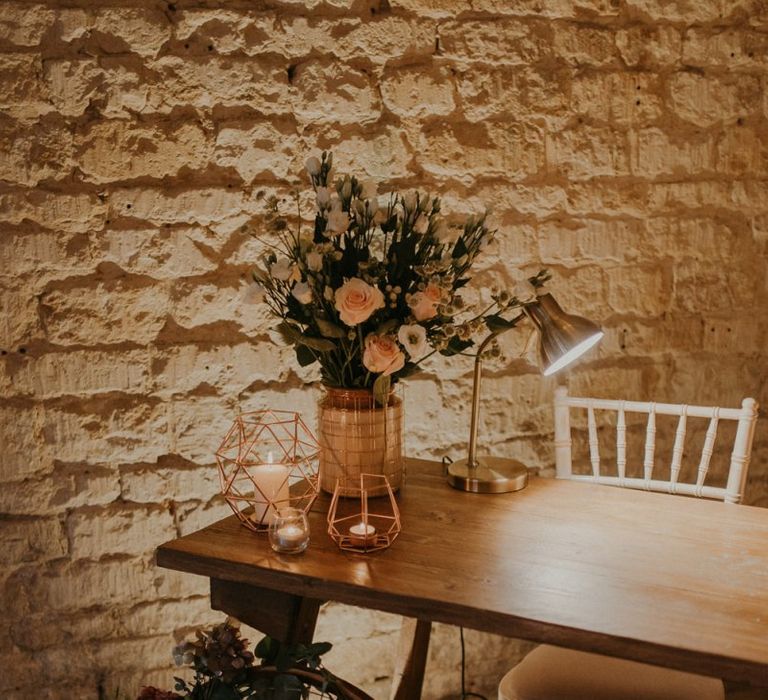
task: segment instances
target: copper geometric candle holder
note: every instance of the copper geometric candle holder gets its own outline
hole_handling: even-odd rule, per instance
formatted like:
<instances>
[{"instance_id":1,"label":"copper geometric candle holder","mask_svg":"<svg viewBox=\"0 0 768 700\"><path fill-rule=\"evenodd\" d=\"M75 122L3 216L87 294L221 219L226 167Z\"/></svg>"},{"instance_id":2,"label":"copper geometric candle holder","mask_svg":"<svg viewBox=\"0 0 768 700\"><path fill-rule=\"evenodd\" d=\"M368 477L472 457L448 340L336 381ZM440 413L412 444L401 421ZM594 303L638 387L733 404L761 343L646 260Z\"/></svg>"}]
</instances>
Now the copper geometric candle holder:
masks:
<instances>
[{"instance_id":1,"label":"copper geometric candle holder","mask_svg":"<svg viewBox=\"0 0 768 700\"><path fill-rule=\"evenodd\" d=\"M266 530L279 508L290 506L308 512L318 494L319 444L297 412L266 409L242 414L237 417L216 453L222 494L242 524L254 531Z\"/></svg>"},{"instance_id":2,"label":"copper geometric candle holder","mask_svg":"<svg viewBox=\"0 0 768 700\"><path fill-rule=\"evenodd\" d=\"M327 518L329 536L343 550L365 553L388 548L401 531L400 513L395 498L394 492L386 476L377 474L360 474L359 477L349 478L340 477L337 481Z\"/></svg>"}]
</instances>

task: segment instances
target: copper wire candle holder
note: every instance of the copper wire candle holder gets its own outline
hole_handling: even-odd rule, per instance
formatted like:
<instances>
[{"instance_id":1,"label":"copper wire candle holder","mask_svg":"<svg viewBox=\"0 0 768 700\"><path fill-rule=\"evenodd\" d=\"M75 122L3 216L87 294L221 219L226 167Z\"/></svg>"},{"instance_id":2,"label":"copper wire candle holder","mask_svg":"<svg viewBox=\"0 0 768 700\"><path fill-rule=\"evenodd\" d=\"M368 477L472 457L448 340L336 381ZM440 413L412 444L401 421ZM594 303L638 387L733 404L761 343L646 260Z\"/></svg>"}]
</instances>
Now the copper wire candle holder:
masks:
<instances>
[{"instance_id":1,"label":"copper wire candle holder","mask_svg":"<svg viewBox=\"0 0 768 700\"><path fill-rule=\"evenodd\" d=\"M222 494L242 524L254 531L262 531L268 528L278 509L289 507L308 512L318 494L319 444L297 412L267 409L238 415L216 453Z\"/></svg>"},{"instance_id":2,"label":"copper wire candle holder","mask_svg":"<svg viewBox=\"0 0 768 700\"><path fill-rule=\"evenodd\" d=\"M361 474L356 478L338 478L327 517L329 537L343 550L365 553L384 549L390 546L401 531L401 519L394 492L386 476L374 474Z\"/></svg>"}]
</instances>

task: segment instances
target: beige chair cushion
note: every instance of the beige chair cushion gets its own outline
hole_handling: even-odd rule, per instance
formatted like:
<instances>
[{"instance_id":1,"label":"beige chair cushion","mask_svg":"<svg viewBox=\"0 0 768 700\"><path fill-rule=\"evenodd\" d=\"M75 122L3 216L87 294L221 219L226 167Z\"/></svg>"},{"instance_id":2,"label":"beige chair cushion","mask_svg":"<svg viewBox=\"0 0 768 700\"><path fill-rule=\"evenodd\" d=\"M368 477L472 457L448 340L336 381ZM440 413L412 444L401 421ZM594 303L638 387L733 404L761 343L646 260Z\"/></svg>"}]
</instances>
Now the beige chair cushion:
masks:
<instances>
[{"instance_id":1,"label":"beige chair cushion","mask_svg":"<svg viewBox=\"0 0 768 700\"><path fill-rule=\"evenodd\" d=\"M724 700L724 687L721 680L631 661L545 645L541 645L531 652L503 678L499 686L499 700Z\"/></svg>"}]
</instances>

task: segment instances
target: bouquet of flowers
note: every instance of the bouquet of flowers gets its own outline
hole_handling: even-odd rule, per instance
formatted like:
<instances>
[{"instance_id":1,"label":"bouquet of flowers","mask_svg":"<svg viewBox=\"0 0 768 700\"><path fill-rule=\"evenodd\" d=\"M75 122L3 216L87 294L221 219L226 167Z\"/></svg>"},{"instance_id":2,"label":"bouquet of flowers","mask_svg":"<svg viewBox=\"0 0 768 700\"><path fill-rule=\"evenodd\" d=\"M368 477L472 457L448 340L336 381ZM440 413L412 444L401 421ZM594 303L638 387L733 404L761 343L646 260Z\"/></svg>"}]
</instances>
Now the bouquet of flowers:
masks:
<instances>
[{"instance_id":1,"label":"bouquet of flowers","mask_svg":"<svg viewBox=\"0 0 768 700\"><path fill-rule=\"evenodd\" d=\"M375 185L346 175L331 182L332 154L323 152L321 158L311 157L306 164L316 199L314 226L306 236L299 225L293 231L274 198L268 204L267 225L274 235L253 277L272 314L280 320L276 329L286 342L293 345L301 367L319 362L323 382L332 387L372 389L378 402L384 404L393 383L417 370L426 358L436 352L446 355L462 353L473 345L473 337L483 330L500 331L515 324L501 314L528 301L504 290L492 293L492 302L479 312L468 309L461 291L470 280L470 270L479 253L493 240L496 232L488 227L486 215L468 218L461 227L450 227L441 214L439 200L417 192L391 194L386 206L379 206ZM526 296L548 279L543 270L526 282Z\"/></svg>"}]
</instances>

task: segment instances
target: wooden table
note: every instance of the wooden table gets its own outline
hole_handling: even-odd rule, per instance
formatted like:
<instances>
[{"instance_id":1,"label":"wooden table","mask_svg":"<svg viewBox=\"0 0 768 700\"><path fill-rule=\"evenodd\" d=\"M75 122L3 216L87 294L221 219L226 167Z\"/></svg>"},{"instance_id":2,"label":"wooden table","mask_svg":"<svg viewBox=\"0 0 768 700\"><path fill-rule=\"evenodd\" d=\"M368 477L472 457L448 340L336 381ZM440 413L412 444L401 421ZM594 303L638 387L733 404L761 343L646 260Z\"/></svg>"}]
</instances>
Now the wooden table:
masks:
<instances>
[{"instance_id":1,"label":"wooden table","mask_svg":"<svg viewBox=\"0 0 768 700\"><path fill-rule=\"evenodd\" d=\"M275 637L293 640L311 640L320 603L330 600L399 614L419 620L396 697L419 697L431 621L436 621L768 686L768 510L583 483L535 478L522 492L497 495L468 494L446 486L438 463L410 460L406 489L399 496L404 531L389 550L369 555L341 553L324 532L328 498L319 499L310 515L312 542L303 555L277 555L270 550L266 536L249 532L232 516L192 534L162 545L157 552L158 565L210 577L212 605Z\"/></svg>"}]
</instances>

